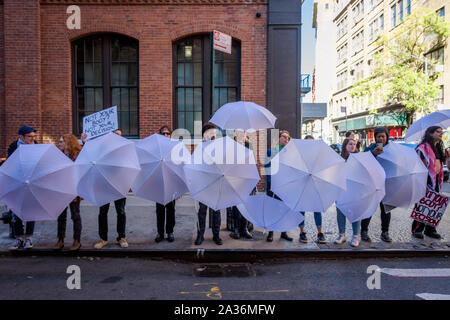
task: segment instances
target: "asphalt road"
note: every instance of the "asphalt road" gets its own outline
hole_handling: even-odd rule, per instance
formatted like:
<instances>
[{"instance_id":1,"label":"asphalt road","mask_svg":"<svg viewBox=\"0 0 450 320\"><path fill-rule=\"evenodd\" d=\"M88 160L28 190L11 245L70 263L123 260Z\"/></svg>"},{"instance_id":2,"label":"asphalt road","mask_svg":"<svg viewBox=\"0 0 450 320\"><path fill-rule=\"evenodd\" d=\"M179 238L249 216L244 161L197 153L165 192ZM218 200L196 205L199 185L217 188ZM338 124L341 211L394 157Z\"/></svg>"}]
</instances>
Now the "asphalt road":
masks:
<instances>
[{"instance_id":1,"label":"asphalt road","mask_svg":"<svg viewBox=\"0 0 450 320\"><path fill-rule=\"evenodd\" d=\"M0 300L13 299L55 299L76 300L80 299L95 300L100 299L197 300L222 301L230 300L289 300L320 299L405 300L446 298L450 300L450 258L378 259L308 259L289 261L266 261L250 264L223 264L219 265L170 261L161 261L139 258L3 257L0 260ZM400 269L427 269L421 270L391 270L385 268ZM69 266L76 266L71 271L67 273ZM368 279L370 284L375 289L368 289ZM80 278L76 278L78 267ZM367 269L375 265L371 271ZM75 287L80 284L80 290Z\"/></svg>"}]
</instances>

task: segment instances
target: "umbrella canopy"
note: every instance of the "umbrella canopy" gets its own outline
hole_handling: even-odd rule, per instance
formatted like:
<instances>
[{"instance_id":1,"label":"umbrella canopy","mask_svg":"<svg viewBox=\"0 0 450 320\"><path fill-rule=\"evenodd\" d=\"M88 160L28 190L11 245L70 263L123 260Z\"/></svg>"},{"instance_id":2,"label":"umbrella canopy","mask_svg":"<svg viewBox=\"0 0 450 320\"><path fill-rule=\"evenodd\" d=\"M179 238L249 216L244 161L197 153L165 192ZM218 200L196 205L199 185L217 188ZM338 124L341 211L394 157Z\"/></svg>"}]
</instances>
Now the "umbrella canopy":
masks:
<instances>
[{"instance_id":1,"label":"umbrella canopy","mask_svg":"<svg viewBox=\"0 0 450 320\"><path fill-rule=\"evenodd\" d=\"M376 211L380 202L385 195L385 172L373 155L369 152L352 153L345 164L345 168L347 175L347 190L339 198L336 202L336 205L348 219L352 223L372 216Z\"/></svg>"},{"instance_id":2,"label":"umbrella canopy","mask_svg":"<svg viewBox=\"0 0 450 320\"><path fill-rule=\"evenodd\" d=\"M408 208L425 196L427 183L428 170L418 156L414 149L395 143L390 143L384 147L384 152L376 157L385 171L386 175L386 194L382 202L397 207Z\"/></svg>"},{"instance_id":3,"label":"umbrella canopy","mask_svg":"<svg viewBox=\"0 0 450 320\"><path fill-rule=\"evenodd\" d=\"M237 206L242 215L256 226L268 230L273 231L284 232L295 228L304 220L304 216L298 212L292 210L281 201L266 195L249 196L243 203Z\"/></svg>"},{"instance_id":4,"label":"umbrella canopy","mask_svg":"<svg viewBox=\"0 0 450 320\"><path fill-rule=\"evenodd\" d=\"M427 115L416 121L409 127L405 136L405 141L410 142L419 141L423 136L427 128L431 126L439 126L445 129L450 125L450 109L446 109L448 110L443 110L431 113Z\"/></svg>"},{"instance_id":5,"label":"umbrella canopy","mask_svg":"<svg viewBox=\"0 0 450 320\"><path fill-rule=\"evenodd\" d=\"M267 109L252 102L242 101L231 102L224 105L218 109L210 120L213 123L223 129L227 129L236 130L240 129L246 131L251 129L256 130L271 128L274 128L275 122L277 118Z\"/></svg>"},{"instance_id":6,"label":"umbrella canopy","mask_svg":"<svg viewBox=\"0 0 450 320\"><path fill-rule=\"evenodd\" d=\"M190 162L190 152L182 142L168 138L160 134L154 134L136 143L136 149L141 169L137 177L132 186L132 190L136 196L146 199L165 205L189 191L184 181L184 177L183 164Z\"/></svg>"},{"instance_id":7,"label":"umbrella canopy","mask_svg":"<svg viewBox=\"0 0 450 320\"><path fill-rule=\"evenodd\" d=\"M134 143L114 133L110 133L95 139L90 140L86 143L75 161L75 169L78 195L97 206L101 206L124 197L125 197L140 170L139 162L135 148Z\"/></svg>"},{"instance_id":8,"label":"umbrella canopy","mask_svg":"<svg viewBox=\"0 0 450 320\"><path fill-rule=\"evenodd\" d=\"M205 142L197 146L192 155L191 162L184 166L186 181L191 196L214 210L230 207L239 204L247 198L256 185L260 178L257 168L253 152L244 146L236 142L227 136L226 137Z\"/></svg>"},{"instance_id":9,"label":"umbrella canopy","mask_svg":"<svg viewBox=\"0 0 450 320\"><path fill-rule=\"evenodd\" d=\"M346 189L346 176L344 168L345 160L321 140L305 140L293 139L271 160L271 169L273 173L271 180L271 190L284 201L288 207L295 211L302 211L325 212L339 197Z\"/></svg>"},{"instance_id":10,"label":"umbrella canopy","mask_svg":"<svg viewBox=\"0 0 450 320\"><path fill-rule=\"evenodd\" d=\"M24 221L56 220L60 214L77 195L73 161L52 144L26 144L20 146L6 161L0 168L0 199L18 216Z\"/></svg>"}]
</instances>

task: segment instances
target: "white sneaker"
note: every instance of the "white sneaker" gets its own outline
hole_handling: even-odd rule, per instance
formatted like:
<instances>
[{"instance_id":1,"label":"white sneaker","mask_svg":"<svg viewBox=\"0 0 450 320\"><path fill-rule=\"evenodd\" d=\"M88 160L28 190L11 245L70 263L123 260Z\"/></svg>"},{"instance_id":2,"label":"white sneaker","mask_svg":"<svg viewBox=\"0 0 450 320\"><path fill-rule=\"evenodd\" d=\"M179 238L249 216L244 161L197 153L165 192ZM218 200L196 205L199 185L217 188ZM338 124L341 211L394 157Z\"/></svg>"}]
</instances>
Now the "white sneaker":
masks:
<instances>
[{"instance_id":1,"label":"white sneaker","mask_svg":"<svg viewBox=\"0 0 450 320\"><path fill-rule=\"evenodd\" d=\"M346 242L346 238L344 234L340 234L334 242L336 244L342 244Z\"/></svg>"},{"instance_id":2,"label":"white sneaker","mask_svg":"<svg viewBox=\"0 0 450 320\"><path fill-rule=\"evenodd\" d=\"M104 239L101 239L93 246L97 249L101 249L109 242L102 240Z\"/></svg>"},{"instance_id":3,"label":"white sneaker","mask_svg":"<svg viewBox=\"0 0 450 320\"><path fill-rule=\"evenodd\" d=\"M128 244L125 238L121 238L118 240L118 244L123 248L128 248Z\"/></svg>"},{"instance_id":4,"label":"white sneaker","mask_svg":"<svg viewBox=\"0 0 450 320\"><path fill-rule=\"evenodd\" d=\"M351 243L352 248L353 247L358 247L360 243L359 235L353 235Z\"/></svg>"}]
</instances>

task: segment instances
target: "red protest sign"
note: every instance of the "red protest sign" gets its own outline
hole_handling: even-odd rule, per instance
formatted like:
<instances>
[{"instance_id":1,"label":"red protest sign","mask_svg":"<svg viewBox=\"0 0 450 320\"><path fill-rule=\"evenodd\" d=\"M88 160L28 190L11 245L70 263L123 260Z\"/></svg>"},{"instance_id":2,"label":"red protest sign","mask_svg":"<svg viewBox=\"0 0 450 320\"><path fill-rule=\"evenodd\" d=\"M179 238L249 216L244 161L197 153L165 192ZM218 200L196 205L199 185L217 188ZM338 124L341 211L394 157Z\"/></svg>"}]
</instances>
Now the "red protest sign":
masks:
<instances>
[{"instance_id":1,"label":"red protest sign","mask_svg":"<svg viewBox=\"0 0 450 320\"><path fill-rule=\"evenodd\" d=\"M416 203L412 212L411 216L414 220L436 227L440 222L448 204L449 197L443 195L433 191L427 189L426 195L417 203Z\"/></svg>"}]
</instances>

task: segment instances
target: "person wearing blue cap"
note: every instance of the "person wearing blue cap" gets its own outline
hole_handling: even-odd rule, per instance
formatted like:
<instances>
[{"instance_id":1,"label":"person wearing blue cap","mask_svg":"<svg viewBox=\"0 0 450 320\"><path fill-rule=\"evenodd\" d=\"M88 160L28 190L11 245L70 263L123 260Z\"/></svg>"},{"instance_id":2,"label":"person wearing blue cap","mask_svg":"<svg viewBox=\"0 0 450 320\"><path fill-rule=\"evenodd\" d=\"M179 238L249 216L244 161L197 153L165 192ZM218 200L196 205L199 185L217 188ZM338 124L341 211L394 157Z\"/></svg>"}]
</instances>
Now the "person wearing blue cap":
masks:
<instances>
[{"instance_id":1,"label":"person wearing blue cap","mask_svg":"<svg viewBox=\"0 0 450 320\"><path fill-rule=\"evenodd\" d=\"M16 239L15 243L11 248L11 250L24 249L30 249L33 247L32 240L32 236L34 232L35 221L27 221L25 228L25 241L24 238L24 226L23 222L17 215L13 214L12 225L13 232ZM23 126L19 128L18 133L19 136L17 140L10 144L8 151L8 157L19 147L23 144L31 144L36 143L36 129L28 126Z\"/></svg>"}]
</instances>

